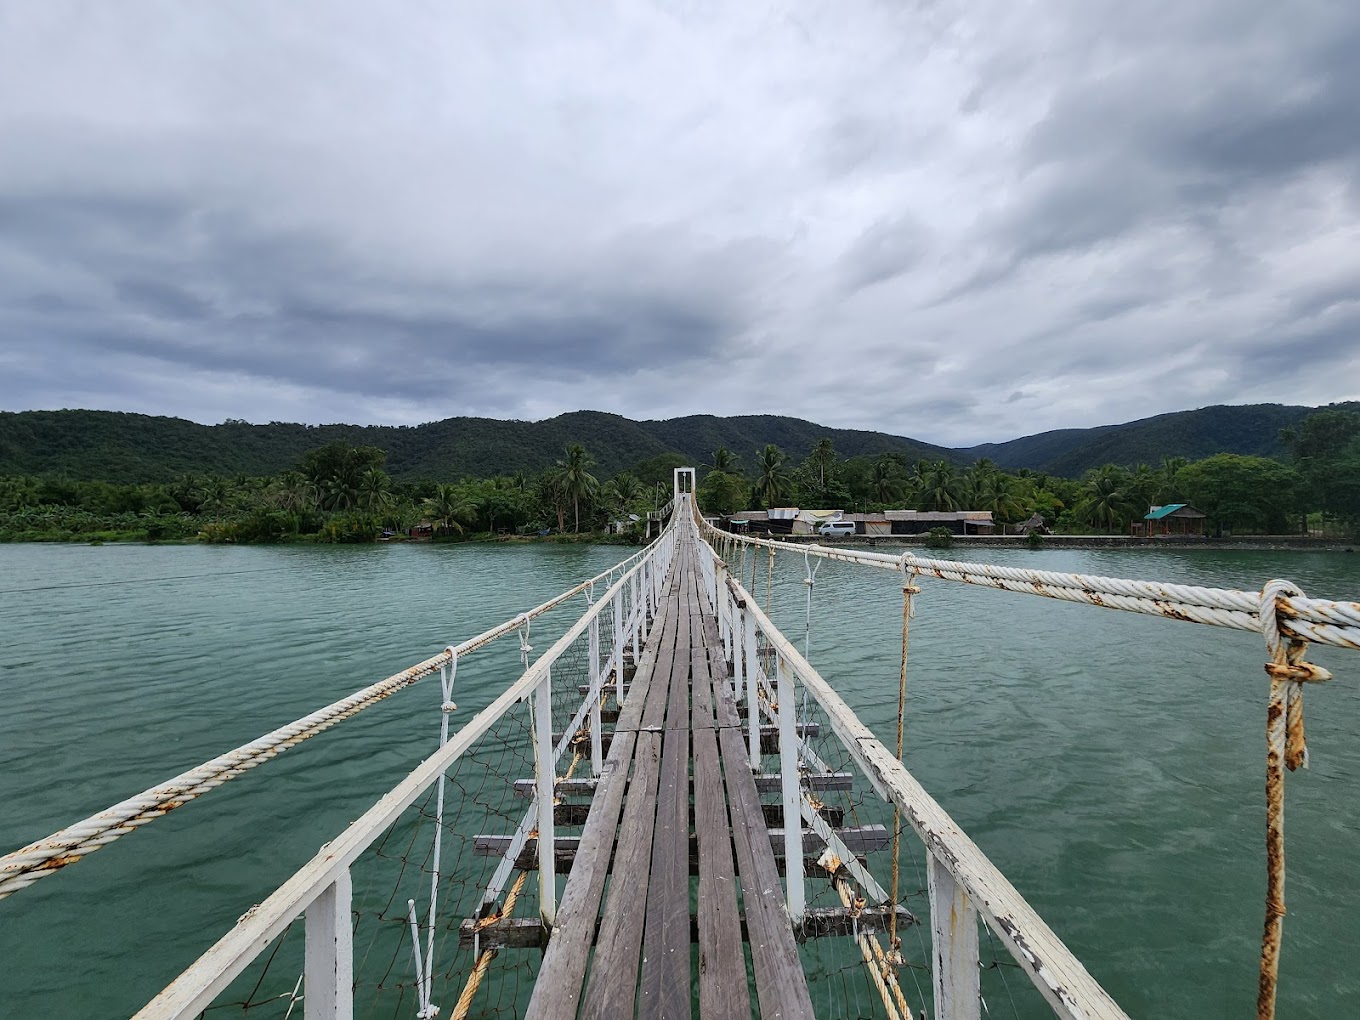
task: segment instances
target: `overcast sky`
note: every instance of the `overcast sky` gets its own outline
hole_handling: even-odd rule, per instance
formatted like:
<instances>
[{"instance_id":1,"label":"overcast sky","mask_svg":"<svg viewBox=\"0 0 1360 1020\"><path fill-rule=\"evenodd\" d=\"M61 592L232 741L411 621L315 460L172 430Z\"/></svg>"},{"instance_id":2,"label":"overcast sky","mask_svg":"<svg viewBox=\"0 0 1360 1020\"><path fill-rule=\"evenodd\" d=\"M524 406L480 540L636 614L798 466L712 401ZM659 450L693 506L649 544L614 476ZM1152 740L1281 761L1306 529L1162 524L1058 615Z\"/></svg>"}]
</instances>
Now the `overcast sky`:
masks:
<instances>
[{"instance_id":1,"label":"overcast sky","mask_svg":"<svg viewBox=\"0 0 1360 1020\"><path fill-rule=\"evenodd\" d=\"M195 418L412 424L462 414L535 419L585 407L649 419L696 413L778 413L960 445L1218 403L1318 403L1360 397L1360 8L1353 0L1093 0L771 4L717 3L185 2L0 0L0 410L89 406Z\"/></svg>"}]
</instances>

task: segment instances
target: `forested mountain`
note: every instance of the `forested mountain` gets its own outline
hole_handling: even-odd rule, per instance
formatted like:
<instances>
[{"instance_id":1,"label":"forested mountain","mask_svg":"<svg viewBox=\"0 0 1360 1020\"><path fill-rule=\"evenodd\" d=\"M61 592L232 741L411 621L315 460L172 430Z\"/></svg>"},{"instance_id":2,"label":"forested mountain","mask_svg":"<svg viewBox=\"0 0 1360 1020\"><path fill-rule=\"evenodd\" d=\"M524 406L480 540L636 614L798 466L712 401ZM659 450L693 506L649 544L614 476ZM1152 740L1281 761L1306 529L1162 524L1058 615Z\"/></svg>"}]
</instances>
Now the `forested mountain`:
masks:
<instances>
[{"instance_id":1,"label":"forested mountain","mask_svg":"<svg viewBox=\"0 0 1360 1020\"><path fill-rule=\"evenodd\" d=\"M1221 405L1160 415L1123 424L1084 429L1056 430L997 444L986 444L954 452L968 462L985 456L1004 469L1028 468L1063 477L1077 478L1090 469L1108 463L1130 466L1140 463L1156 464L1168 456L1197 460L1220 452L1275 458L1286 454L1279 437L1281 429L1295 427L1317 408L1274 404ZM1348 403L1337 407L1360 409L1360 404Z\"/></svg>"},{"instance_id":2,"label":"forested mountain","mask_svg":"<svg viewBox=\"0 0 1360 1020\"><path fill-rule=\"evenodd\" d=\"M649 458L675 452L702 466L719 446L733 451L749 471L757 449L773 443L797 461L827 437L842 457L900 452L906 460L943 459L965 465L983 456L1008 469L1028 468L1070 478L1103 464L1159 463L1163 457L1200 458L1220 452L1267 456L1281 456L1280 429L1297 425L1313 408L1262 404L1211 407L1096 428L1058 430L1001 443L954 450L882 433L826 428L800 419L768 415L723 417L705 415L641 422L597 411L580 411L537 422L462 417L411 427L229 422L208 426L173 418L88 410L0 412L0 475L60 475L74 479L132 483L169 481L186 473L262 476L293 468L305 453L337 440L386 450L388 471L398 480L446 479L538 472L553 464L568 443L580 443L596 458L598 474L606 479Z\"/></svg>"}]
</instances>

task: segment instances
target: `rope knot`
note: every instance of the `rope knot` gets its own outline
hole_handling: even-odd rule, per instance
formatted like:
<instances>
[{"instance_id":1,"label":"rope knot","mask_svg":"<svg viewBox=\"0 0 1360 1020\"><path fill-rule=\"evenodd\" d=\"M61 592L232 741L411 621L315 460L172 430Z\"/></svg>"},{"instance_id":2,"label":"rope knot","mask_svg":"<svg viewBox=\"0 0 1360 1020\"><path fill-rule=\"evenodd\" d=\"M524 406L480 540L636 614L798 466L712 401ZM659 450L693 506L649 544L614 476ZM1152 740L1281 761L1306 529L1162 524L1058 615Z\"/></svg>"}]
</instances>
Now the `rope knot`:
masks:
<instances>
[{"instance_id":1,"label":"rope knot","mask_svg":"<svg viewBox=\"0 0 1360 1020\"><path fill-rule=\"evenodd\" d=\"M1259 611L1260 627L1271 659L1264 667L1273 682L1287 683L1283 724L1284 763L1290 771L1308 767L1309 758L1304 727L1302 692L1302 682L1321 682L1331 678L1330 672L1304 660L1308 643L1300 638L1284 635L1280 621L1289 617L1284 604L1287 598L1304 595L1302 590L1289 581L1276 579L1267 582L1262 590ZM1277 753L1281 735L1272 717L1269 727L1272 753Z\"/></svg>"},{"instance_id":2,"label":"rope knot","mask_svg":"<svg viewBox=\"0 0 1360 1020\"><path fill-rule=\"evenodd\" d=\"M455 703L451 701L445 701L441 706L441 712L450 713L456 711L457 707Z\"/></svg>"},{"instance_id":3,"label":"rope knot","mask_svg":"<svg viewBox=\"0 0 1360 1020\"><path fill-rule=\"evenodd\" d=\"M1288 680L1296 682L1324 682L1332 679L1333 675L1327 669L1308 662L1302 662L1295 664L1278 664L1270 661L1264 665L1265 672L1275 679Z\"/></svg>"}]
</instances>

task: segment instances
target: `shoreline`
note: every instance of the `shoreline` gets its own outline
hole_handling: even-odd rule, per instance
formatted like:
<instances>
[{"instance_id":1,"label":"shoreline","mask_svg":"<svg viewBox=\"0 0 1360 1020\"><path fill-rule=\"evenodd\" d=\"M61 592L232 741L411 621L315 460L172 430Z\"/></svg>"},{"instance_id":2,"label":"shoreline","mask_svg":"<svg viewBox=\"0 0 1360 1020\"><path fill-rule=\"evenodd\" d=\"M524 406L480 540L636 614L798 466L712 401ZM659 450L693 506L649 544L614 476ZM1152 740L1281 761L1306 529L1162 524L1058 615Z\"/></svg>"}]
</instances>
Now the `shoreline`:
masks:
<instances>
[{"instance_id":1,"label":"shoreline","mask_svg":"<svg viewBox=\"0 0 1360 1020\"><path fill-rule=\"evenodd\" d=\"M1157 551L1233 550L1244 551L1353 553L1360 550L1360 539L1315 538L1300 536L1241 536L1214 538L1140 538L1118 535L1045 535L1041 545L1031 550L1027 536L951 536L949 549L1021 549L1040 552L1053 549ZM475 535L450 539L404 538L361 543L329 543L300 539L271 542L207 542L196 537L151 539L131 533L118 534L105 532L91 536L53 534L30 538L9 538L0 540L0 545L132 545L163 546L219 544L249 546L286 546L352 544L368 545L411 544L428 545L494 544L601 545L636 547L645 544L641 537L582 533L546 536L532 535ZM928 544L928 534L883 536L843 536L832 539L814 535L774 536L775 540L792 546L807 545L936 549Z\"/></svg>"},{"instance_id":2,"label":"shoreline","mask_svg":"<svg viewBox=\"0 0 1360 1020\"><path fill-rule=\"evenodd\" d=\"M1356 552L1360 547L1360 539L1316 538L1301 536L1238 536L1230 537L1152 538L1117 535L1043 535L1042 544L1032 551L1059 549L1157 551L1233 550L1242 551ZM767 536L791 545L818 544L825 546L936 548L928 545L929 534L916 535L870 536L845 536L832 539L814 535ZM976 535L956 536L950 538L949 549L986 548L1030 549L1027 536Z\"/></svg>"}]
</instances>

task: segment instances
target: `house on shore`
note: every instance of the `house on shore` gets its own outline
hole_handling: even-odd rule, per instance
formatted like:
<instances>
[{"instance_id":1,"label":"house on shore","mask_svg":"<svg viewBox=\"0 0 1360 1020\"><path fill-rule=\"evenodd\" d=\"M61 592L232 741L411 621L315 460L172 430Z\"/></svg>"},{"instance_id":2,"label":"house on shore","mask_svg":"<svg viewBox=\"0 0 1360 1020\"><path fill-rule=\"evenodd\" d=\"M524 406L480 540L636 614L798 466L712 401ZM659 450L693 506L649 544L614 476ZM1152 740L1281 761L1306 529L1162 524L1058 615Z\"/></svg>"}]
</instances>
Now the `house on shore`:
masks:
<instances>
[{"instance_id":1,"label":"house on shore","mask_svg":"<svg viewBox=\"0 0 1360 1020\"><path fill-rule=\"evenodd\" d=\"M1131 526L1132 534L1150 537L1189 536L1203 537L1207 514L1186 503L1174 503L1161 506L1152 506L1142 521L1134 521Z\"/></svg>"},{"instance_id":2,"label":"house on shore","mask_svg":"<svg viewBox=\"0 0 1360 1020\"><path fill-rule=\"evenodd\" d=\"M833 521L854 522L856 535L884 537L924 534L937 527L945 527L954 535L985 535L994 533L995 525L990 511L957 511L945 512L900 510L866 513L847 513L843 511L787 507L744 511L724 516L718 526L725 530L743 533L778 535L815 535L822 524Z\"/></svg>"}]
</instances>

